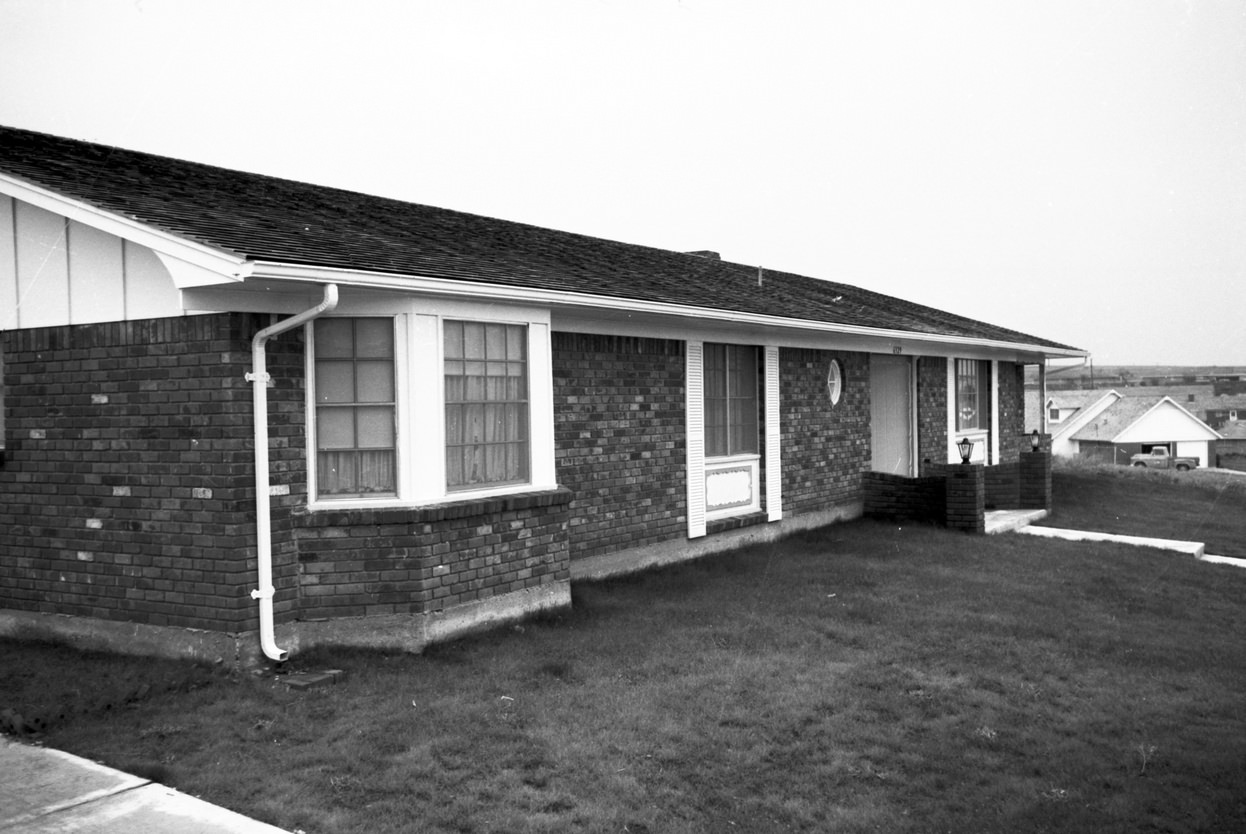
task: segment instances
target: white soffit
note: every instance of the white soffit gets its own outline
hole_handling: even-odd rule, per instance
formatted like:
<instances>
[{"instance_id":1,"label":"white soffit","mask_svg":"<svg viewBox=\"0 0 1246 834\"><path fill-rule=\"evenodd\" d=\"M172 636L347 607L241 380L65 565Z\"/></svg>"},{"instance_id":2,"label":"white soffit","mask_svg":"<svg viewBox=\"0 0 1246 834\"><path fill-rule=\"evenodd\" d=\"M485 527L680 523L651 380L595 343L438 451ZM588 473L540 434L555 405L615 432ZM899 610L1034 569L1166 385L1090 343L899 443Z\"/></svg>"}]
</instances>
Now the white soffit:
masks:
<instances>
[{"instance_id":1,"label":"white soffit","mask_svg":"<svg viewBox=\"0 0 1246 834\"><path fill-rule=\"evenodd\" d=\"M386 274L258 261L254 265L254 277L288 281L337 283L343 286L530 304L551 308L554 328L607 333L629 332L639 335L669 331L671 338L687 338L689 325L697 328L698 334L721 328L740 342L752 328L769 336L762 341L773 341L776 330L789 333L783 344L825 346L827 335L861 338L860 347L841 347L893 354L993 359L1035 364L1047 357L1085 357L1086 351L978 338L950 336L832 323L553 290L418 276Z\"/></svg>"}]
</instances>

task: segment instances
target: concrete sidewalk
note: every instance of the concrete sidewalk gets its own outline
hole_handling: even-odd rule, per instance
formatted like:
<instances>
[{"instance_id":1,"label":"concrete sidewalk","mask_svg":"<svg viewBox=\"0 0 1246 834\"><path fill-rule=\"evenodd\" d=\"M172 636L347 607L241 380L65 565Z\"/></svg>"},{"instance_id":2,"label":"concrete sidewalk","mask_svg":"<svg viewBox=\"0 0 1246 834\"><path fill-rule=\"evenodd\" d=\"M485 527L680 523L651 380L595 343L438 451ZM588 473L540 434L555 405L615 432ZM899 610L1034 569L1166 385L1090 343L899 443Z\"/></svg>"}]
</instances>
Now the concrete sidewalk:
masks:
<instances>
[{"instance_id":1,"label":"concrete sidewalk","mask_svg":"<svg viewBox=\"0 0 1246 834\"><path fill-rule=\"evenodd\" d=\"M249 818L156 783L54 749L20 743L0 735L0 830L9 834L49 834L67 832L86 834L127 834L131 832L183 834L283 834L283 830Z\"/></svg>"}]
</instances>

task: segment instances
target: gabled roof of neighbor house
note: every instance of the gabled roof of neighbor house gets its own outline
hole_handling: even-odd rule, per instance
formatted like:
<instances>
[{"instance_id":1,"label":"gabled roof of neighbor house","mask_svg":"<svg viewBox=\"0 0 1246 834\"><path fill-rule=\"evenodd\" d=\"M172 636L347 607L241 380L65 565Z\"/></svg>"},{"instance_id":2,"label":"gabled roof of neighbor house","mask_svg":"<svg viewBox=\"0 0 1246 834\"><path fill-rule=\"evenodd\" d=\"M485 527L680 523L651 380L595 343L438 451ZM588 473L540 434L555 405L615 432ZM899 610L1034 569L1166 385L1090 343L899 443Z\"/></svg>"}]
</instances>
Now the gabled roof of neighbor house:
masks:
<instances>
[{"instance_id":1,"label":"gabled roof of neighbor house","mask_svg":"<svg viewBox=\"0 0 1246 834\"><path fill-rule=\"evenodd\" d=\"M1151 416L1165 409L1175 412L1188 420L1190 425L1198 428L1206 435L1205 439L1214 439L1218 434L1170 397L1165 396L1157 398L1124 397L1111 404L1089 423L1080 428L1070 439L1081 441L1116 441L1130 430L1142 424ZM1170 439L1165 437L1154 437L1149 439L1160 441Z\"/></svg>"},{"instance_id":2,"label":"gabled roof of neighbor house","mask_svg":"<svg viewBox=\"0 0 1246 834\"><path fill-rule=\"evenodd\" d=\"M998 343L1044 353L1082 355L1080 349L851 286L765 268L759 287L759 267L619 242L476 215L0 126L0 188L7 178L86 205L109 216L138 222L174 237L254 263L294 265L552 291L596 299L620 299L945 338Z\"/></svg>"},{"instance_id":3,"label":"gabled roof of neighbor house","mask_svg":"<svg viewBox=\"0 0 1246 834\"><path fill-rule=\"evenodd\" d=\"M1067 433L1080 424L1080 420L1089 413L1096 413L1123 396L1114 389L1094 389L1048 392L1047 403L1062 409L1075 409L1056 424L1048 421L1048 429L1054 438ZM1037 429L1041 424L1048 405L1040 405L1041 392L1035 389L1026 389L1026 432Z\"/></svg>"}]
</instances>

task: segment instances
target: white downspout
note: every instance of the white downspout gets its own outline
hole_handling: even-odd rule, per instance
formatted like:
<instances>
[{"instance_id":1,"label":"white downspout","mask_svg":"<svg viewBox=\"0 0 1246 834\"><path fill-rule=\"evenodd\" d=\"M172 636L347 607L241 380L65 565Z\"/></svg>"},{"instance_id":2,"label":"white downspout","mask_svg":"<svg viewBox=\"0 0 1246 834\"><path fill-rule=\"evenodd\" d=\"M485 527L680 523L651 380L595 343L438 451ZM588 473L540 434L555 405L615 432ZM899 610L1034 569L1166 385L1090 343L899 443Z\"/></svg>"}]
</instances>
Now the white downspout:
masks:
<instances>
[{"instance_id":1,"label":"white downspout","mask_svg":"<svg viewBox=\"0 0 1246 834\"><path fill-rule=\"evenodd\" d=\"M259 601L260 638L263 653L272 660L282 663L287 657L287 652L276 645L274 635L271 522L270 512L269 455L267 388L271 378L266 369L266 341L335 309L338 302L338 287L334 284L325 284L323 301L317 306L261 330L254 336L252 346L253 370L244 377L253 385L254 437L256 504L258 589L251 592L251 597Z\"/></svg>"}]
</instances>

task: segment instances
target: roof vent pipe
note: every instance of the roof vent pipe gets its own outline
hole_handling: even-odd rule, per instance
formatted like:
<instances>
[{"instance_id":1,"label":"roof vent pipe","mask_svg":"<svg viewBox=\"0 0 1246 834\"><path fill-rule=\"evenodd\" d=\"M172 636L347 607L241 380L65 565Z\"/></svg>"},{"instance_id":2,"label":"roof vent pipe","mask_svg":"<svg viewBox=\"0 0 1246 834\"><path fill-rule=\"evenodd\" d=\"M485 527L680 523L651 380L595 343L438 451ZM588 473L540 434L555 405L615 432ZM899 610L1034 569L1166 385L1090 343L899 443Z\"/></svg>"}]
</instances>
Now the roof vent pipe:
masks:
<instances>
[{"instance_id":1,"label":"roof vent pipe","mask_svg":"<svg viewBox=\"0 0 1246 834\"><path fill-rule=\"evenodd\" d=\"M323 300L319 305L261 330L255 334L252 344L252 371L244 376L253 385L255 477L256 499L256 536L258 589L251 592L251 597L259 601L260 640L263 652L270 660L284 662L289 654L275 644L274 633L271 527L267 391L271 378L266 369L266 344L268 340L308 322L335 309L338 302L338 287L334 284L325 284Z\"/></svg>"}]
</instances>

